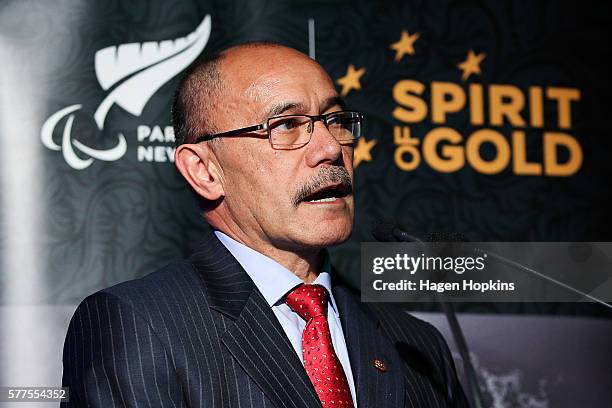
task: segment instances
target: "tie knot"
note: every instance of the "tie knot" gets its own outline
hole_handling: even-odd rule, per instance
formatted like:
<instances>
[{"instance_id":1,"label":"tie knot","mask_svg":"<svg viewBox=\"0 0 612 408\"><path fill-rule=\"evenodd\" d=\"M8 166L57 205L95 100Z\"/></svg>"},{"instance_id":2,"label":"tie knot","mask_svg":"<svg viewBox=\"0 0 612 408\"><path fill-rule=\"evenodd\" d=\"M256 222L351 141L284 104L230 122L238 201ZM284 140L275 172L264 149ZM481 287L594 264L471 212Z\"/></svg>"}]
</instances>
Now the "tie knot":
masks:
<instances>
[{"instance_id":1,"label":"tie knot","mask_svg":"<svg viewBox=\"0 0 612 408\"><path fill-rule=\"evenodd\" d=\"M308 322L312 318L319 316L326 316L327 296L326 290L323 286L315 284L301 284L288 293L285 302L290 308Z\"/></svg>"}]
</instances>

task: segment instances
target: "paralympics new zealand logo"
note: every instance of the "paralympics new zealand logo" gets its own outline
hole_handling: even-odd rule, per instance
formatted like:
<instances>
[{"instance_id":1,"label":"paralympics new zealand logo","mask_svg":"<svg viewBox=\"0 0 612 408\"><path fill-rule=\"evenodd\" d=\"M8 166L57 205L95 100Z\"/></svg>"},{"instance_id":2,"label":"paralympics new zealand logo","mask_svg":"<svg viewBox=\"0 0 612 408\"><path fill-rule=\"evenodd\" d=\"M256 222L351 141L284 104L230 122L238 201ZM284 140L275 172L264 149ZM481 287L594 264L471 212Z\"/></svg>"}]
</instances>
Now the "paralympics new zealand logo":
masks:
<instances>
[{"instance_id":1,"label":"paralympics new zealand logo","mask_svg":"<svg viewBox=\"0 0 612 408\"><path fill-rule=\"evenodd\" d=\"M99 131L103 130L106 117L113 105L118 105L134 116L140 116L146 104L155 92L197 58L207 44L211 30L211 19L208 14L193 32L184 37L157 42L131 43L108 47L95 52L95 71L97 79L102 89L109 92L92 115ZM44 146L55 151L61 151L67 164L74 169L81 170L90 166L95 160L115 161L123 157L127 150L127 141L122 133L118 133L116 146L108 149L99 149L85 144L75 138L72 133L75 112L82 108L82 104L74 104L57 111L46 120L41 129L41 140ZM66 117L60 143L56 142L53 137L56 126Z\"/></svg>"}]
</instances>

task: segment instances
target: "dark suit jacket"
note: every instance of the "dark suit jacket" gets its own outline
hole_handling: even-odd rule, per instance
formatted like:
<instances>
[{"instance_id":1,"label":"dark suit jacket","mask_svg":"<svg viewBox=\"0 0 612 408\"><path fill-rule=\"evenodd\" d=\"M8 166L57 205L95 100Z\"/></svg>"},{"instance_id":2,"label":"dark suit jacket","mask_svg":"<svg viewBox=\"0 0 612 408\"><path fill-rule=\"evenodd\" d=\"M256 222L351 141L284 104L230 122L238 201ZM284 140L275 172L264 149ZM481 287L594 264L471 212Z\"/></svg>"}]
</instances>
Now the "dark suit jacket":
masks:
<instances>
[{"instance_id":1,"label":"dark suit jacket","mask_svg":"<svg viewBox=\"0 0 612 408\"><path fill-rule=\"evenodd\" d=\"M85 299L78 307L69 326L63 353L63 385L70 387L70 402L65 406L124 407L321 407L315 391L299 359L270 307L242 267L212 233L209 238L189 260L172 264L141 279L126 282L99 292ZM463 392L457 380L450 354L444 340L434 327L388 305L360 303L359 297L338 282L334 282L334 294L340 315L356 387L358 408L467 406ZM376 358L386 363L387 372L380 371L372 364Z\"/></svg>"}]
</instances>

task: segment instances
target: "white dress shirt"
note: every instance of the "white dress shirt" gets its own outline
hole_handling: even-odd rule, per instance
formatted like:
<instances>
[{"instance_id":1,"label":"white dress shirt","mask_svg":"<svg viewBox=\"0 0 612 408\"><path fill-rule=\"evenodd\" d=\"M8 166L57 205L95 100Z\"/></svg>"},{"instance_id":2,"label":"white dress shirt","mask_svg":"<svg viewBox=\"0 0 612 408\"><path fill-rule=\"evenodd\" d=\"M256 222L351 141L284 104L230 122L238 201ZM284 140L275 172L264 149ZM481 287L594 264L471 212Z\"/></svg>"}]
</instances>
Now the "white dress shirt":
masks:
<instances>
[{"instance_id":1,"label":"white dress shirt","mask_svg":"<svg viewBox=\"0 0 612 408\"><path fill-rule=\"evenodd\" d=\"M228 249L245 270L270 306L284 330L303 365L302 334L307 322L284 303L283 298L291 289L304 282L289 270L270 258L238 242L220 231L214 232L224 246ZM332 339L333 346L337 356L341 363L349 385L353 401L353 405L356 406L356 393L346 344L342 329L338 312L332 291L329 258L326 257L322 270L313 283L321 285L327 290L329 297L327 316Z\"/></svg>"}]
</instances>

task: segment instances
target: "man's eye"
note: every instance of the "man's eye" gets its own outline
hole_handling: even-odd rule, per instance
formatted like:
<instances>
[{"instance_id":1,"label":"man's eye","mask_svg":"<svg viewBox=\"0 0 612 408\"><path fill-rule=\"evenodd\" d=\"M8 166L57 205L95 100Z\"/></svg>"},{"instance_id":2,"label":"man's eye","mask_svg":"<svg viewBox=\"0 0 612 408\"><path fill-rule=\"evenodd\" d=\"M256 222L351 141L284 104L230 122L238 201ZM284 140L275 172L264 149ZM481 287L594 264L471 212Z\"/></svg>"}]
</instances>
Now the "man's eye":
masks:
<instances>
[{"instance_id":1,"label":"man's eye","mask_svg":"<svg viewBox=\"0 0 612 408\"><path fill-rule=\"evenodd\" d=\"M335 115L333 116L328 118L327 121L328 126L346 126L357 123L359 122L359 118L355 117L351 117L346 115Z\"/></svg>"},{"instance_id":2,"label":"man's eye","mask_svg":"<svg viewBox=\"0 0 612 408\"><path fill-rule=\"evenodd\" d=\"M288 131L293 130L300 126L301 122L299 118L283 118L285 119L280 119L275 123L274 124L274 129L276 129L280 131Z\"/></svg>"},{"instance_id":3,"label":"man's eye","mask_svg":"<svg viewBox=\"0 0 612 408\"><path fill-rule=\"evenodd\" d=\"M330 117L327 119L327 124L329 125L333 125L342 123L342 119L339 115L335 115Z\"/></svg>"}]
</instances>

